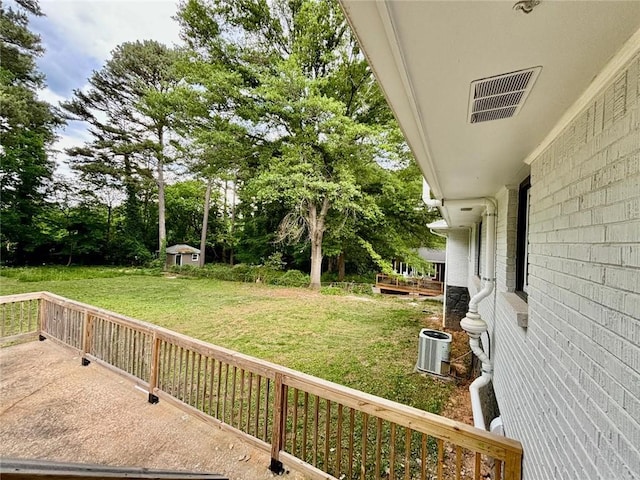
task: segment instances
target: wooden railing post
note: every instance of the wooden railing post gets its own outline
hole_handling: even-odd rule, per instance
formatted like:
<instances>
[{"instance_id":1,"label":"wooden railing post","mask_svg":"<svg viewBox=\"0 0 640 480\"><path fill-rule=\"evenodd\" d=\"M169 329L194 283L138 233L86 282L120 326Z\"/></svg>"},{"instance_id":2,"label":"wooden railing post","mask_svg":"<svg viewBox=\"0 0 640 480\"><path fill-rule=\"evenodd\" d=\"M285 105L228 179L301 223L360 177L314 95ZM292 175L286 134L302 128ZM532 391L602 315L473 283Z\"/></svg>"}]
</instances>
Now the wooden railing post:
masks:
<instances>
[{"instance_id":1,"label":"wooden railing post","mask_svg":"<svg viewBox=\"0 0 640 480\"><path fill-rule=\"evenodd\" d=\"M45 330L46 324L45 316L46 304L46 300L43 294L39 299L38 316L38 326L37 331L39 340L42 341L46 338L41 334Z\"/></svg>"},{"instance_id":2,"label":"wooden railing post","mask_svg":"<svg viewBox=\"0 0 640 480\"><path fill-rule=\"evenodd\" d=\"M92 319L87 309L84 311L83 320L82 347L82 351L81 362L83 366L89 365L90 361L85 356L90 352L91 344L92 323Z\"/></svg>"},{"instance_id":3,"label":"wooden railing post","mask_svg":"<svg viewBox=\"0 0 640 480\"><path fill-rule=\"evenodd\" d=\"M152 340L152 348L150 372L149 381L149 385L148 402L154 404L159 403L159 397L155 393L155 389L158 383L159 369L160 338L158 338L157 333L154 332Z\"/></svg>"},{"instance_id":4,"label":"wooden railing post","mask_svg":"<svg viewBox=\"0 0 640 480\"><path fill-rule=\"evenodd\" d=\"M271 463L269 469L274 473L279 475L284 473L284 468L282 463L279 459L279 455L283 445L283 438L285 430L286 414L284 410L285 400L285 386L283 383L283 373L275 372L275 392L272 434L271 451Z\"/></svg>"},{"instance_id":5,"label":"wooden railing post","mask_svg":"<svg viewBox=\"0 0 640 480\"><path fill-rule=\"evenodd\" d=\"M513 452L507 452L506 457L504 464L504 480L521 480L522 472L522 456L517 454Z\"/></svg>"}]
</instances>

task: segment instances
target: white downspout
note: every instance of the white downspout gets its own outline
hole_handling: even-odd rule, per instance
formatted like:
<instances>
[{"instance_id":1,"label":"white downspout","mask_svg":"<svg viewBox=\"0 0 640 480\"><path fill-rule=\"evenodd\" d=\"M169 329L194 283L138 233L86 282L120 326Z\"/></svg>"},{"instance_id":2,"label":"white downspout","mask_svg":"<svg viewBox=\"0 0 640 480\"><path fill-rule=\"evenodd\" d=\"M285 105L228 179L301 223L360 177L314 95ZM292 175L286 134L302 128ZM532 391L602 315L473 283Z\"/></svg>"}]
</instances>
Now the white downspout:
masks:
<instances>
[{"instance_id":1,"label":"white downspout","mask_svg":"<svg viewBox=\"0 0 640 480\"><path fill-rule=\"evenodd\" d=\"M479 390L492 380L493 372L493 363L487 354L483 351L480 341L480 336L488 330L488 326L478 312L478 304L492 293L495 285L495 257L496 235L495 229L496 221L496 206L494 200L482 198L465 200L443 201L445 206L485 206L486 228L487 233L484 278L484 287L470 299L468 312L460 324L469 336L469 342L471 350L482 362L481 375L473 381L469 388L475 427L487 430L481 404Z\"/></svg>"}]
</instances>

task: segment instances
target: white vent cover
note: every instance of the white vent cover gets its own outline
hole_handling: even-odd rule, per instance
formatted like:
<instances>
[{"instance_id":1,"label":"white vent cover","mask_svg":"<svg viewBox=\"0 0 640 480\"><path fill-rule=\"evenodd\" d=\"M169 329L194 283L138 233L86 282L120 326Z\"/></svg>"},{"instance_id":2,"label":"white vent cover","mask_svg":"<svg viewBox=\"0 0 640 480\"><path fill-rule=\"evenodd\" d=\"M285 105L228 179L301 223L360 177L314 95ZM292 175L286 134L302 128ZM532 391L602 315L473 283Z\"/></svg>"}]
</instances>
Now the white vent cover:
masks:
<instances>
[{"instance_id":1,"label":"white vent cover","mask_svg":"<svg viewBox=\"0 0 640 480\"><path fill-rule=\"evenodd\" d=\"M472 81L470 89L469 108L469 123L476 123L512 117L518 113L530 92L542 68L540 66L532 68Z\"/></svg>"},{"instance_id":2,"label":"white vent cover","mask_svg":"<svg viewBox=\"0 0 640 480\"><path fill-rule=\"evenodd\" d=\"M448 373L443 367L443 363L449 363L450 350L452 338L451 334L437 330L427 329L422 329L419 334L418 357L416 368L420 371L424 371L440 375Z\"/></svg>"}]
</instances>

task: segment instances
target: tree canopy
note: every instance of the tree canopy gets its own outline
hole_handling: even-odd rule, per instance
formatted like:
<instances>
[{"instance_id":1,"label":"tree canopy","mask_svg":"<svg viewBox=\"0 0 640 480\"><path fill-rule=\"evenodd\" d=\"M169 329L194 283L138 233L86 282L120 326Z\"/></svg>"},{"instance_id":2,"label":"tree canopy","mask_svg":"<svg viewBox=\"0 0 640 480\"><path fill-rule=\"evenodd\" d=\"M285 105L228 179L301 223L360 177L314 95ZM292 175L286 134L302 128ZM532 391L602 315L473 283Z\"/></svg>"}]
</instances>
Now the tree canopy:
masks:
<instances>
[{"instance_id":1,"label":"tree canopy","mask_svg":"<svg viewBox=\"0 0 640 480\"><path fill-rule=\"evenodd\" d=\"M14 7L4 4L0 5L0 104L0 184L2 200L0 210L2 221L0 241L3 252L21 262L26 261L28 252L34 252L43 242L41 231L32 227L44 210L46 189L52 178L55 163L50 160L47 150L55 138L55 128L61 122L50 105L38 99L37 90L44 87L44 75L37 69L35 58L44 53L39 36L28 29L29 15L42 15L37 2L30 0L17 0Z\"/></svg>"},{"instance_id":2,"label":"tree canopy","mask_svg":"<svg viewBox=\"0 0 640 480\"><path fill-rule=\"evenodd\" d=\"M160 259L167 243L200 243L204 257L226 262L263 263L276 253L288 267L311 271L311 287L319 288L323 271L332 270L339 276L390 269L391 259L415 260L417 247L438 243L425 226L434 218L421 201L421 176L391 112L336 0L183 0L177 14L184 46L168 47L150 39L118 45L104 65L88 78L88 87L75 89L72 98L61 105L67 120L85 123L92 138L82 146L66 151L83 188L67 182L57 195L47 197L42 187L51 178L53 167L44 147L52 141L56 119L48 105L36 102L32 110L22 111L16 99L12 135L34 136L34 129L24 127L20 115L40 115L40 148L37 164L41 172L28 174L30 196L16 193L25 211L49 198L50 208L40 210L48 250L60 258L117 263L142 263L159 251ZM27 45L8 55L20 59L2 66L3 88L18 84L31 96L42 83L32 58L40 52L39 40L27 31L25 17L3 9L2 20L16 30L14 36ZM3 173L3 198L10 182L23 177ZM23 0L19 6L38 14L36 3ZM16 241L3 236L3 245ZM34 221L28 212L24 224ZM12 76L4 73L13 64ZM9 191L18 193L18 182ZM24 149L30 143L16 141Z\"/></svg>"}]
</instances>

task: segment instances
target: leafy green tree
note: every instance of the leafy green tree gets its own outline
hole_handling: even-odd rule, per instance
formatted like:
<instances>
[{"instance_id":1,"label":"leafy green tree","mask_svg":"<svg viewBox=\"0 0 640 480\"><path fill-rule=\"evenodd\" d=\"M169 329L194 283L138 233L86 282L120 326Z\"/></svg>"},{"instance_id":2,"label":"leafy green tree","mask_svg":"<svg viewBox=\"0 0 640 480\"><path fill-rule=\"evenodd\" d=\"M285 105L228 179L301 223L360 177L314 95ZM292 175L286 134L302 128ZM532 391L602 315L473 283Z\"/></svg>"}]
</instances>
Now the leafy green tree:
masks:
<instances>
[{"instance_id":1,"label":"leafy green tree","mask_svg":"<svg viewBox=\"0 0 640 480\"><path fill-rule=\"evenodd\" d=\"M166 193L166 199L168 234L168 243L172 244L177 243L184 243L192 245L196 245L200 236L201 224L203 213L203 205L202 200L206 186L201 181L195 180L189 180L175 183L167 186Z\"/></svg>"},{"instance_id":2,"label":"leafy green tree","mask_svg":"<svg viewBox=\"0 0 640 480\"><path fill-rule=\"evenodd\" d=\"M87 91L75 90L73 99L62 105L70 119L89 122L94 139L81 149L73 149L68 152L78 159L76 165L86 178L96 178L100 181L115 181L121 183L127 191L127 217L131 233L135 236L139 219L139 201L140 185L147 179L152 179L156 183L158 210L158 243L161 254L166 246L165 197L165 173L167 164L172 163L171 145L172 135L175 130L175 113L180 107L179 103L182 96L176 93L180 88L180 77L175 69L180 53L155 41L147 40L121 44L113 51L112 56L101 70L94 73L89 80L90 87Z\"/></svg>"},{"instance_id":3,"label":"leafy green tree","mask_svg":"<svg viewBox=\"0 0 640 480\"><path fill-rule=\"evenodd\" d=\"M29 15L42 15L36 0L16 0L15 7L0 4L0 110L2 114L0 124L0 177L2 229L0 235L1 248L14 262L21 263L27 261L27 252L34 250L43 239L43 232L37 228L34 219L45 207L44 196L53 174L54 164L49 158L47 150L55 138L54 131L61 121L50 105L37 99L37 90L44 87L44 77L36 67L35 58L43 53L40 38L28 29Z\"/></svg>"},{"instance_id":4,"label":"leafy green tree","mask_svg":"<svg viewBox=\"0 0 640 480\"><path fill-rule=\"evenodd\" d=\"M261 148L260 161L253 169L246 169L244 198L253 198L263 205L282 203L287 211L279 226L279 239L295 242L305 238L310 243L311 287L319 288L323 253L323 241L331 217L337 217L336 225L363 208L363 195L358 180L358 171L385 155L385 128L394 128L389 111L338 5L333 1L262 2L189 0L183 4L180 14L185 39L204 58L221 58L243 81L241 92L247 99L236 112L250 126L249 131Z\"/></svg>"}]
</instances>

